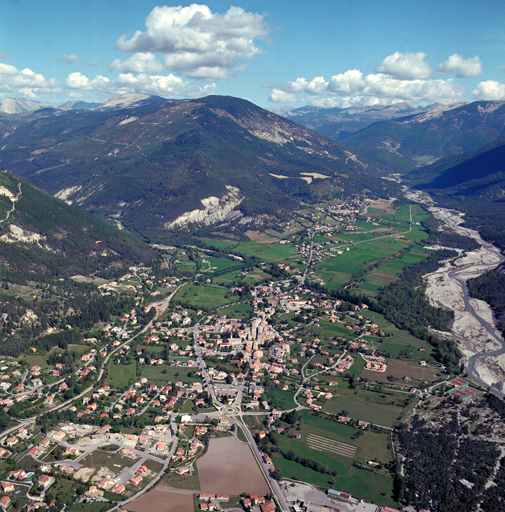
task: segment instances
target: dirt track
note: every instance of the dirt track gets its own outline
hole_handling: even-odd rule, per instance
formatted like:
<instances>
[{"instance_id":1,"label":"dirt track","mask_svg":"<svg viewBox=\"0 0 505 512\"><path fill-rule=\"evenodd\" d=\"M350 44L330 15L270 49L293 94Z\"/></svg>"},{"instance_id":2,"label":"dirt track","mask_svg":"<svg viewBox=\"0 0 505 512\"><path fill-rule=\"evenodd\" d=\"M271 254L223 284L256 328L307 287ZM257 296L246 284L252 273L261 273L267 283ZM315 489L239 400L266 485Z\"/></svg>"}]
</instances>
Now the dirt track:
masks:
<instances>
[{"instance_id":1,"label":"dirt track","mask_svg":"<svg viewBox=\"0 0 505 512\"><path fill-rule=\"evenodd\" d=\"M243 492L253 494L264 495L268 493L268 487L253 455L248 445L240 442L232 437L211 439L207 453L197 461L198 473L202 492L207 493L238 495Z\"/></svg>"}]
</instances>

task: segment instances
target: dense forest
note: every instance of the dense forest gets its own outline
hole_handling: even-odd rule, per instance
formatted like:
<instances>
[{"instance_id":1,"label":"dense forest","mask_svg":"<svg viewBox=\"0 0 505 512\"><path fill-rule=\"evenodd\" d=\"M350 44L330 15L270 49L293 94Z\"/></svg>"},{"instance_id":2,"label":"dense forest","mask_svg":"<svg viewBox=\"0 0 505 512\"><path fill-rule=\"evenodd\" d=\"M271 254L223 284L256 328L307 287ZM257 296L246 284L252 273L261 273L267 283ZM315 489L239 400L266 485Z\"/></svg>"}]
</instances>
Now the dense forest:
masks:
<instances>
[{"instance_id":1,"label":"dense forest","mask_svg":"<svg viewBox=\"0 0 505 512\"><path fill-rule=\"evenodd\" d=\"M405 458L404 468L405 476L396 475L398 497L407 505L413 505L428 509L435 509L441 512L473 512L478 509L486 483L493 474L500 451L495 443L465 437L465 432L455 413L449 422L443 422L439 425L426 422L415 417L412 429L400 431L399 438L402 454Z\"/></svg>"},{"instance_id":2,"label":"dense forest","mask_svg":"<svg viewBox=\"0 0 505 512\"><path fill-rule=\"evenodd\" d=\"M378 297L378 304L374 304L375 309L381 313L390 321L400 328L407 330L420 339L425 339L436 348L438 358L442 363L457 366L461 356L454 342L441 340L429 332L428 326L441 331L448 331L450 324L454 317L453 312L431 306L426 297L423 276L436 270L439 266L441 261L457 256L456 251L446 250L439 250L424 260L406 267L399 280L389 285L381 290Z\"/></svg>"},{"instance_id":3,"label":"dense forest","mask_svg":"<svg viewBox=\"0 0 505 512\"><path fill-rule=\"evenodd\" d=\"M36 289L26 298L8 295L8 285L4 280L0 295L0 334L2 341L0 348L0 354L17 357L28 347L32 346L47 350L54 346L64 348L76 339L69 339L70 333L90 328L96 323L110 321L113 317L134 306L134 301L130 296L102 295L95 285L80 283L70 280L50 282ZM62 332L44 336L48 330L57 330Z\"/></svg>"},{"instance_id":4,"label":"dense forest","mask_svg":"<svg viewBox=\"0 0 505 512\"><path fill-rule=\"evenodd\" d=\"M481 246L475 239L462 235L451 230L439 230L443 223L432 216L429 217L421 223L428 234L429 238L428 242L433 245L438 244L445 247L465 250L466 251L472 251L477 249Z\"/></svg>"}]
</instances>

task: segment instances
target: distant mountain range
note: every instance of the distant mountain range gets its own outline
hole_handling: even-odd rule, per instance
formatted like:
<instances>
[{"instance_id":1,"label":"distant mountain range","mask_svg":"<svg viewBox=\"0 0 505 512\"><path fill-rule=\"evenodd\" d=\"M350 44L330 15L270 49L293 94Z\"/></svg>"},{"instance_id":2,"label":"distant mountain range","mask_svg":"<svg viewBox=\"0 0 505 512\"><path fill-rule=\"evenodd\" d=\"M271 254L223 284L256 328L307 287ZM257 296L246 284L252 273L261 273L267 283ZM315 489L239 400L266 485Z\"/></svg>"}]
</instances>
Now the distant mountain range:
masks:
<instances>
[{"instance_id":1,"label":"distant mountain range","mask_svg":"<svg viewBox=\"0 0 505 512\"><path fill-rule=\"evenodd\" d=\"M238 98L214 96L193 100L166 100L160 97L140 94L126 94L84 110L78 102L56 107L39 104L37 110L0 116L0 164L67 202L107 217L149 239L164 240L167 232L204 230L222 228L246 229L250 226L274 224L305 202L314 202L366 191L384 197L399 193L398 184L381 178L389 174L401 174L405 183L433 192L438 202L465 210L473 226L486 230L489 241L500 238L503 196L505 185L502 181L503 142L505 133L505 101L489 101L431 106L421 109L408 104L342 109L298 108L284 113L287 119ZM340 144L325 136L340 138Z\"/></svg>"},{"instance_id":2,"label":"distant mountain range","mask_svg":"<svg viewBox=\"0 0 505 512\"><path fill-rule=\"evenodd\" d=\"M167 231L192 229L215 225L245 226L278 221L304 201L313 202L336 197L340 194L358 194L366 190L385 197L398 186L380 178L381 172L374 164L315 132L258 107L247 101L230 97L211 96L197 100L166 100L152 96L128 94L108 101L93 110L62 110L47 108L29 113L0 117L0 135L2 139L0 165L28 179L45 190L70 203L115 219L130 229L157 238Z\"/></svg>"},{"instance_id":3,"label":"distant mountain range","mask_svg":"<svg viewBox=\"0 0 505 512\"><path fill-rule=\"evenodd\" d=\"M414 106L403 102L395 105L340 108L324 108L312 106L307 106L294 109L280 109L278 114L318 132L334 140L339 141L377 122L426 112L438 106L438 103L424 108Z\"/></svg>"},{"instance_id":4,"label":"distant mountain range","mask_svg":"<svg viewBox=\"0 0 505 512\"><path fill-rule=\"evenodd\" d=\"M100 103L92 103L81 101L70 101L60 104L54 104L47 102L39 102L23 99L5 98L0 101L0 115L5 114L15 114L31 112L44 108L53 108L62 110L83 109L92 109L98 107Z\"/></svg>"},{"instance_id":5,"label":"distant mountain range","mask_svg":"<svg viewBox=\"0 0 505 512\"><path fill-rule=\"evenodd\" d=\"M505 163L505 101L477 101L470 103L460 103L449 105L432 105L421 110L406 104L383 107L368 107L360 109L326 109L307 107L281 112L287 117L339 141L343 146L374 163L384 173L402 175L402 181L413 187L428 191L440 205L454 208L466 212L466 224L480 231L484 238L505 249Z\"/></svg>"},{"instance_id":6,"label":"distant mountain range","mask_svg":"<svg viewBox=\"0 0 505 512\"><path fill-rule=\"evenodd\" d=\"M343 145L349 149L364 154L378 162L390 162L390 170L398 172L405 172L412 168L431 164L442 158L461 154L475 150L492 141L503 136L505 125L505 101L478 101L472 103L441 106L427 112L398 119L376 123L342 141Z\"/></svg>"}]
</instances>

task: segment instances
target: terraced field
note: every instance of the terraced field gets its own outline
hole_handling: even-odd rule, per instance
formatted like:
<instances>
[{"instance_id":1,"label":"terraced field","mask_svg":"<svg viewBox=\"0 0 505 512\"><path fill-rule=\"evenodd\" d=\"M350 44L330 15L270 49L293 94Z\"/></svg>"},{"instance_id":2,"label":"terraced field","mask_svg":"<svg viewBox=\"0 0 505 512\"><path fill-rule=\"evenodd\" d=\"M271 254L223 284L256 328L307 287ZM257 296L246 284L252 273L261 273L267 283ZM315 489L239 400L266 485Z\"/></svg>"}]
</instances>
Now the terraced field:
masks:
<instances>
[{"instance_id":1,"label":"terraced field","mask_svg":"<svg viewBox=\"0 0 505 512\"><path fill-rule=\"evenodd\" d=\"M346 457L354 458L357 448L354 446L332 440L328 438L323 437L310 433L306 437L307 446L311 449L319 451L332 453Z\"/></svg>"}]
</instances>

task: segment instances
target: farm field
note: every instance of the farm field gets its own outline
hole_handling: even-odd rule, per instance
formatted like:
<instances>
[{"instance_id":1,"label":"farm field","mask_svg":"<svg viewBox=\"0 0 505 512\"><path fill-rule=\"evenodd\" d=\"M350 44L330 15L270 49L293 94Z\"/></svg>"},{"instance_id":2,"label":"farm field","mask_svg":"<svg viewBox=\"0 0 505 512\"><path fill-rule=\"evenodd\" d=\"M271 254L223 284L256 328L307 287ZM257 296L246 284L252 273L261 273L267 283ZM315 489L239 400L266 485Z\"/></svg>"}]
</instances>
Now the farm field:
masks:
<instances>
[{"instance_id":1,"label":"farm field","mask_svg":"<svg viewBox=\"0 0 505 512\"><path fill-rule=\"evenodd\" d=\"M242 242L235 251L245 254L247 256L256 256L268 262L276 260L280 260L293 257L299 255L298 250L293 246L289 244L263 244L256 242Z\"/></svg>"},{"instance_id":2,"label":"farm field","mask_svg":"<svg viewBox=\"0 0 505 512\"><path fill-rule=\"evenodd\" d=\"M233 437L218 438L209 441L209 447L205 455L197 460L197 464L201 488L202 492L207 493L238 495L243 492L253 494L264 495L268 493L268 486L258 466L249 446L238 441Z\"/></svg>"},{"instance_id":3,"label":"farm field","mask_svg":"<svg viewBox=\"0 0 505 512\"><path fill-rule=\"evenodd\" d=\"M233 259L221 258L210 255L206 253L201 253L199 256L200 263L201 265L200 270L203 272L209 273L226 270L232 271L236 269L241 269L244 265L237 260Z\"/></svg>"},{"instance_id":4,"label":"farm field","mask_svg":"<svg viewBox=\"0 0 505 512\"><path fill-rule=\"evenodd\" d=\"M225 315L229 318L243 319L248 317L252 315L253 309L250 304L244 303L245 304L240 304L233 306L225 307L219 310L219 315Z\"/></svg>"},{"instance_id":5,"label":"farm field","mask_svg":"<svg viewBox=\"0 0 505 512\"><path fill-rule=\"evenodd\" d=\"M249 230L245 234L251 241L259 243L266 243L268 244L276 242L280 239L278 235L272 232L268 233L268 231L254 231Z\"/></svg>"},{"instance_id":6,"label":"farm field","mask_svg":"<svg viewBox=\"0 0 505 512\"><path fill-rule=\"evenodd\" d=\"M386 447L387 443L387 435L368 432L363 432L363 436L353 440L352 436L356 433L356 429L346 425L321 417L311 415L307 410L301 412L302 419L301 432L303 441L310 434L316 435L349 445L356 446L357 449L356 456L364 458L372 459L376 457L384 463L389 461L391 456ZM300 443L300 440L295 440L294 443Z\"/></svg>"},{"instance_id":7,"label":"farm field","mask_svg":"<svg viewBox=\"0 0 505 512\"><path fill-rule=\"evenodd\" d=\"M147 509L150 512L193 512L193 490L176 489L160 483L155 489L149 491L140 497L128 504L127 509L132 512L145 512Z\"/></svg>"},{"instance_id":8,"label":"farm field","mask_svg":"<svg viewBox=\"0 0 505 512\"><path fill-rule=\"evenodd\" d=\"M395 259L378 268L375 272L379 273L394 276L398 276L403 270L407 266L411 264L417 263L427 257L429 253L422 253L415 251L411 251L406 254L400 258Z\"/></svg>"},{"instance_id":9,"label":"farm field","mask_svg":"<svg viewBox=\"0 0 505 512\"><path fill-rule=\"evenodd\" d=\"M340 255L334 258L325 260L319 263L316 273L320 270L328 272L339 272L349 274L354 274L362 270L375 261L394 254L400 250L401 246L390 237L381 239L363 242ZM363 240L369 238L369 235L364 235Z\"/></svg>"},{"instance_id":10,"label":"farm field","mask_svg":"<svg viewBox=\"0 0 505 512\"><path fill-rule=\"evenodd\" d=\"M388 366L385 372L377 372L369 370L363 370L360 376L376 382L389 382L387 378L389 375L402 380L406 376L411 377L413 380L433 382L440 378L436 375L440 370L436 368L419 367L418 362L398 360L388 360ZM406 387L410 385L405 382Z\"/></svg>"},{"instance_id":11,"label":"farm field","mask_svg":"<svg viewBox=\"0 0 505 512\"><path fill-rule=\"evenodd\" d=\"M220 240L208 239L202 239L210 246L220 249L225 249L225 250L234 248L237 244L237 242Z\"/></svg>"},{"instance_id":12,"label":"farm field","mask_svg":"<svg viewBox=\"0 0 505 512\"><path fill-rule=\"evenodd\" d=\"M327 401L323 406L323 411L333 414L341 414L342 410L348 412L349 417L360 420L387 427L392 427L401 413L403 409L395 405L387 403L381 403L375 398L380 399L378 394L365 391L359 390L357 394L351 393L342 394ZM367 372L370 373L379 373L377 372Z\"/></svg>"},{"instance_id":13,"label":"farm field","mask_svg":"<svg viewBox=\"0 0 505 512\"><path fill-rule=\"evenodd\" d=\"M355 449L355 458L369 460L376 458L384 463L391 461L391 454L387 448L388 438L387 434L377 434L365 431L359 439L350 439L356 432L354 428L319 417L310 415L310 411L301 411L302 419L300 431L302 439L291 439L284 435L276 435L279 449L285 452L292 450L299 456L314 459L332 471L338 471L337 477L317 472L293 461L289 461L280 455L274 454L274 466L281 471L284 477L293 478L324 488L332 488L342 490L360 498L372 501L379 504L393 506L394 504L387 491L386 496L380 495L380 490L391 490L392 480L388 477L377 474L369 473L352 466L351 450ZM347 456L322 448L329 448L333 446L341 446L346 450Z\"/></svg>"},{"instance_id":14,"label":"farm field","mask_svg":"<svg viewBox=\"0 0 505 512\"><path fill-rule=\"evenodd\" d=\"M131 365L108 365L107 369L108 373L105 384L110 386L114 388L124 388L128 386L131 378L134 382L136 379L136 368L135 363Z\"/></svg>"},{"instance_id":15,"label":"farm field","mask_svg":"<svg viewBox=\"0 0 505 512\"><path fill-rule=\"evenodd\" d=\"M188 303L193 307L197 308L212 309L216 307L222 306L234 302L238 299L233 296L225 299L225 295L229 292L227 288L222 287L215 285L204 285L200 286L191 284L185 286L178 291L174 298L174 302L179 301L184 303Z\"/></svg>"},{"instance_id":16,"label":"farm field","mask_svg":"<svg viewBox=\"0 0 505 512\"><path fill-rule=\"evenodd\" d=\"M332 453L346 457L353 458L355 456L357 449L355 446L350 445L331 440L327 438L323 437L310 433L306 437L307 444L310 449L319 451Z\"/></svg>"}]
</instances>

